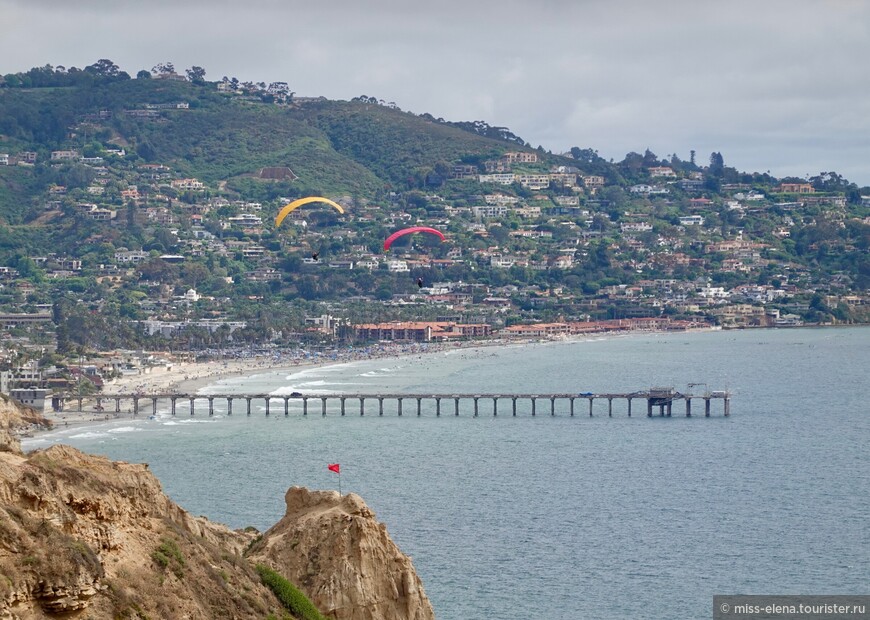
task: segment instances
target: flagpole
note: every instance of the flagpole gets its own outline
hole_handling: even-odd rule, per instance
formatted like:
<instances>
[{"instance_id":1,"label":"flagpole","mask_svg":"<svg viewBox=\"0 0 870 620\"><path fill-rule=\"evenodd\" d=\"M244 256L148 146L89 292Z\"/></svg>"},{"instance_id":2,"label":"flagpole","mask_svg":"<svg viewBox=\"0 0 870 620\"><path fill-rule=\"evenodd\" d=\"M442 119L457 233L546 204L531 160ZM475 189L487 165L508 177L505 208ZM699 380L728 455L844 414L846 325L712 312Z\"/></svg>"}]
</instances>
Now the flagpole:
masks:
<instances>
[{"instance_id":1,"label":"flagpole","mask_svg":"<svg viewBox=\"0 0 870 620\"><path fill-rule=\"evenodd\" d=\"M328 464L327 468L334 473L338 474L338 478L339 490L340 497L342 496L341 481L341 469L339 463L332 463Z\"/></svg>"}]
</instances>

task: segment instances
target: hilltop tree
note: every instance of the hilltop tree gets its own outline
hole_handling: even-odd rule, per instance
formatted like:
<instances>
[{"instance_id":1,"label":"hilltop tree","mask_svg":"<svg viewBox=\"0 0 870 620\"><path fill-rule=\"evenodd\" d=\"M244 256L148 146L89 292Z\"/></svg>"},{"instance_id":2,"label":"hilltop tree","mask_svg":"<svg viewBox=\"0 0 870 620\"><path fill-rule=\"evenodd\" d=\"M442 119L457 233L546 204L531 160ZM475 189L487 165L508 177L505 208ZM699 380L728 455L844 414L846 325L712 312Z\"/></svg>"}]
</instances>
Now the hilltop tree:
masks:
<instances>
[{"instance_id":1,"label":"hilltop tree","mask_svg":"<svg viewBox=\"0 0 870 620\"><path fill-rule=\"evenodd\" d=\"M571 156L576 160L583 163L591 164L603 160L599 155L597 150L590 148L582 149L576 146L570 148Z\"/></svg>"},{"instance_id":2,"label":"hilltop tree","mask_svg":"<svg viewBox=\"0 0 870 620\"><path fill-rule=\"evenodd\" d=\"M120 74L120 70L117 64L108 59L100 59L95 63L85 67L84 71L88 72L100 77L118 77Z\"/></svg>"},{"instance_id":3,"label":"hilltop tree","mask_svg":"<svg viewBox=\"0 0 870 620\"><path fill-rule=\"evenodd\" d=\"M186 70L186 74L189 80L194 83L200 84L204 82L206 72L204 68L197 66L192 66L191 68Z\"/></svg>"},{"instance_id":4,"label":"hilltop tree","mask_svg":"<svg viewBox=\"0 0 870 620\"><path fill-rule=\"evenodd\" d=\"M166 74L170 74L175 72L174 64L170 62L160 63L154 66L151 71L153 74L157 74L161 75Z\"/></svg>"},{"instance_id":5,"label":"hilltop tree","mask_svg":"<svg viewBox=\"0 0 870 620\"><path fill-rule=\"evenodd\" d=\"M640 172L644 164L644 157L638 153L634 152L629 152L621 163L620 166L632 177Z\"/></svg>"},{"instance_id":6,"label":"hilltop tree","mask_svg":"<svg viewBox=\"0 0 870 620\"><path fill-rule=\"evenodd\" d=\"M833 192L842 191L847 191L850 187L849 182L842 176L835 172L821 172L819 175L810 177L809 181L817 191Z\"/></svg>"},{"instance_id":7,"label":"hilltop tree","mask_svg":"<svg viewBox=\"0 0 870 620\"><path fill-rule=\"evenodd\" d=\"M271 82L268 87L268 92L278 95L287 95L289 92L289 85L285 82Z\"/></svg>"},{"instance_id":8,"label":"hilltop tree","mask_svg":"<svg viewBox=\"0 0 870 620\"><path fill-rule=\"evenodd\" d=\"M643 167L651 167L659 165L659 161L657 156L650 149L646 149L643 156Z\"/></svg>"},{"instance_id":9,"label":"hilltop tree","mask_svg":"<svg viewBox=\"0 0 870 620\"><path fill-rule=\"evenodd\" d=\"M717 178L723 176L725 167L723 156L718 152L713 152L710 156L709 174Z\"/></svg>"}]
</instances>

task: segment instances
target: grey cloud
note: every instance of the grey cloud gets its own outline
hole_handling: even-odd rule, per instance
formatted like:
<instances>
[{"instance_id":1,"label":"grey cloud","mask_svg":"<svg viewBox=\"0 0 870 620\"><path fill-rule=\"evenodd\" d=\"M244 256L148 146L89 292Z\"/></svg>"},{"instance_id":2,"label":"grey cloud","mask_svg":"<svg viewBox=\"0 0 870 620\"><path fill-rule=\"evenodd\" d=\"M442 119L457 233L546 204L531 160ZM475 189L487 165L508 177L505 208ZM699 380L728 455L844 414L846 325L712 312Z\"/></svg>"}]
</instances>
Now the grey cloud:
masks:
<instances>
[{"instance_id":1,"label":"grey cloud","mask_svg":"<svg viewBox=\"0 0 870 620\"><path fill-rule=\"evenodd\" d=\"M575 145L599 149L600 154L620 160L627 151L649 148L661 156L674 152L685 158L693 148L701 159L720 150L730 165L749 170L769 170L796 176L835 169L860 184L870 184L870 170L858 163L870 160L870 72L864 59L870 56L870 3L855 1L780 0L709 3L680 0L668 3L549 0L542 2L505 1L412 3L396 0L316 3L293 0L153 0L147 3L130 0L0 0L0 73L19 71L48 63L81 66L109 57L130 73L170 60L178 67L203 66L211 80L225 75L257 81L286 80L297 93L346 99L363 93L396 103L404 109L454 120L481 120L505 126L532 143L558 152Z\"/></svg>"}]
</instances>

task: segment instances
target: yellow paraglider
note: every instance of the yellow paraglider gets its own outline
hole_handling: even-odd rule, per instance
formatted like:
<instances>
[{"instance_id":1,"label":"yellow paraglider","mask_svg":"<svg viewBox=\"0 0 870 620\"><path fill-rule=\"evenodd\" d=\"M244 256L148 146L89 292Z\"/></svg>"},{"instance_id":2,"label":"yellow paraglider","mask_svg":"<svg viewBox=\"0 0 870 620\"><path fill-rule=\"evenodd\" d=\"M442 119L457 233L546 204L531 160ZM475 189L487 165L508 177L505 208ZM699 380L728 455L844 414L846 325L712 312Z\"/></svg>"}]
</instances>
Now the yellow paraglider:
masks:
<instances>
[{"instance_id":1,"label":"yellow paraglider","mask_svg":"<svg viewBox=\"0 0 870 620\"><path fill-rule=\"evenodd\" d=\"M306 204L313 202L322 202L330 205L343 214L344 210L340 205L326 198L317 196L312 196L295 200L282 208L276 217L275 222L276 229L286 217L290 213L297 208Z\"/></svg>"}]
</instances>

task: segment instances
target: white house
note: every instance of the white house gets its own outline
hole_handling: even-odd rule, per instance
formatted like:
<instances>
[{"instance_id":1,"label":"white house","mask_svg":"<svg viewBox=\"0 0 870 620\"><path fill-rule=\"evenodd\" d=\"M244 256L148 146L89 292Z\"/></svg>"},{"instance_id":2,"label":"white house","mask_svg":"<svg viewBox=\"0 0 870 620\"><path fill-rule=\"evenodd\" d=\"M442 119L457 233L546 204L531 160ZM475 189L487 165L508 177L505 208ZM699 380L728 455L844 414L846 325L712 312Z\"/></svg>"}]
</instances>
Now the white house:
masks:
<instances>
[{"instance_id":1,"label":"white house","mask_svg":"<svg viewBox=\"0 0 870 620\"><path fill-rule=\"evenodd\" d=\"M406 261L402 260L390 260L387 264L389 272L409 272L410 270L408 265Z\"/></svg>"}]
</instances>

